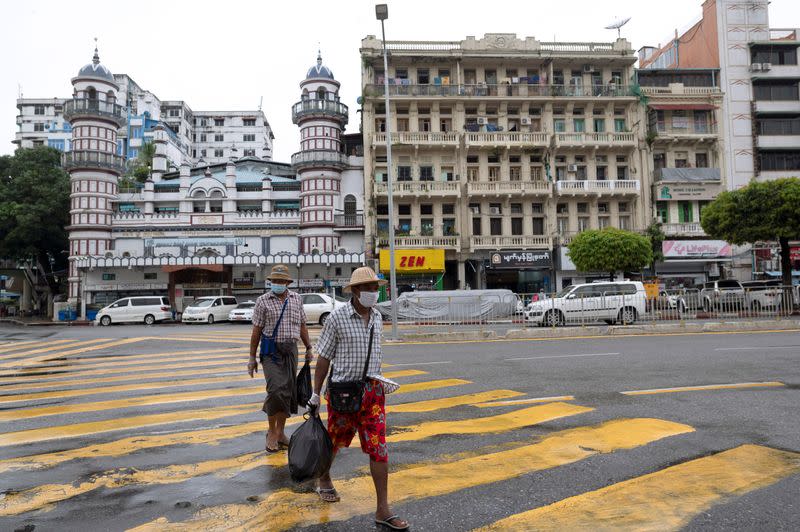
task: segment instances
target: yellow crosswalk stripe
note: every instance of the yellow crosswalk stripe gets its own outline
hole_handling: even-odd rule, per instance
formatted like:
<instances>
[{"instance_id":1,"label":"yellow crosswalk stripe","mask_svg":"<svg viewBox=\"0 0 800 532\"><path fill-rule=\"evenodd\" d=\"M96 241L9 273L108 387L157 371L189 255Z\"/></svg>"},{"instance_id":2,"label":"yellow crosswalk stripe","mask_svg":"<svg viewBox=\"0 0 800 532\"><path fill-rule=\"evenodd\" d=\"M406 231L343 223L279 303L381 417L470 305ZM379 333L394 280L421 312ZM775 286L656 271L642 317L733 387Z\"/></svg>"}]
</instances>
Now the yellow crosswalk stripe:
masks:
<instances>
[{"instance_id":1,"label":"yellow crosswalk stripe","mask_svg":"<svg viewBox=\"0 0 800 532\"><path fill-rule=\"evenodd\" d=\"M113 442L19 458L0 460L0 473L16 470L32 470L50 467L69 460L105 456L120 456L144 449L174 445L207 444L265 430L265 421L212 429L203 429L163 435L145 435L127 438ZM0 434L0 447L99 434L119 430L138 429L159 425L198 420L211 420L223 417L256 412L260 409L256 403L219 408L191 410L151 415L111 419L106 421L72 424ZM451 397L446 402L438 399L390 405L386 407L387 412L400 411L405 413L426 412L521 394L510 390L496 390ZM294 417L287 420L287 425L300 422L302 417Z\"/></svg>"},{"instance_id":2,"label":"yellow crosswalk stripe","mask_svg":"<svg viewBox=\"0 0 800 532\"><path fill-rule=\"evenodd\" d=\"M33 349L44 346L55 346L75 341L76 339L72 338L70 339L62 339L39 341L33 341L19 342L10 346L5 346L0 349L0 353L7 353L13 351L22 351L22 353L1 356L0 359L4 359L17 356L24 353L27 349Z\"/></svg>"},{"instance_id":3,"label":"yellow crosswalk stripe","mask_svg":"<svg viewBox=\"0 0 800 532\"><path fill-rule=\"evenodd\" d=\"M491 531L564 530L616 531L621 530L679 530L686 526L695 516L724 501L770 485L800 471L800 453L788 452L755 445L744 445L734 449L674 466L646 475L562 500L553 504L511 516L479 530L487 532Z\"/></svg>"},{"instance_id":4,"label":"yellow crosswalk stripe","mask_svg":"<svg viewBox=\"0 0 800 532\"><path fill-rule=\"evenodd\" d=\"M576 397L569 395L557 396L509 400L489 402L473 405L480 408L485 408L503 406L515 406L527 404L531 404L560 401L574 401Z\"/></svg>"},{"instance_id":5,"label":"yellow crosswalk stripe","mask_svg":"<svg viewBox=\"0 0 800 532\"><path fill-rule=\"evenodd\" d=\"M572 416L592 411L592 408L563 403L551 403L549 404L526 408L490 417L476 417L455 421L432 421L406 427L402 426L392 427L391 434L386 437L386 442L393 442L414 441L439 435L450 434L483 434L505 432L568 416Z\"/></svg>"},{"instance_id":6,"label":"yellow crosswalk stripe","mask_svg":"<svg viewBox=\"0 0 800 532\"><path fill-rule=\"evenodd\" d=\"M0 360L18 361L22 357L49 352L62 349L74 348L87 345L96 344L102 342L107 342L111 340L108 338L96 338L98 339L82 340L78 341L74 339L68 343L52 344L34 349L26 349L16 353L3 355Z\"/></svg>"},{"instance_id":7,"label":"yellow crosswalk stripe","mask_svg":"<svg viewBox=\"0 0 800 532\"><path fill-rule=\"evenodd\" d=\"M0 349L4 352L10 350L14 350L24 346L35 344L40 344L47 341L45 340L21 340L17 341L9 341L0 343ZM65 342L70 341L70 339L63 339L61 340L55 340Z\"/></svg>"},{"instance_id":8,"label":"yellow crosswalk stripe","mask_svg":"<svg viewBox=\"0 0 800 532\"><path fill-rule=\"evenodd\" d=\"M242 376L223 376L219 377L145 382L140 379L135 383L131 384L69 390L49 391L43 392L22 394L0 395L0 404L4 404L25 401L60 398L60 399L106 393L112 393L186 386L197 386L213 384L232 384L244 382L252 382L252 378L246 375L241 364L236 366L241 372ZM395 378L427 374L419 370L404 370L385 374L389 378ZM6 388L0 388L0 391L6 391Z\"/></svg>"},{"instance_id":9,"label":"yellow crosswalk stripe","mask_svg":"<svg viewBox=\"0 0 800 532\"><path fill-rule=\"evenodd\" d=\"M0 368L12 368L21 366L30 366L55 357L63 357L76 354L110 348L128 344L140 342L141 338L129 338L127 339L117 340L100 344L63 351L17 361L9 361L0 363Z\"/></svg>"},{"instance_id":10,"label":"yellow crosswalk stripe","mask_svg":"<svg viewBox=\"0 0 800 532\"><path fill-rule=\"evenodd\" d=\"M143 406L207 400L229 397L237 397L264 393L264 385L224 389L195 391L153 395L86 403L37 407L0 411L0 422L8 422L47 416L93 412ZM441 380L426 381L404 385L396 393L408 393L461 385L471 383L461 379L439 379Z\"/></svg>"},{"instance_id":11,"label":"yellow crosswalk stripe","mask_svg":"<svg viewBox=\"0 0 800 532\"><path fill-rule=\"evenodd\" d=\"M693 391L701 391L735 389L755 388L764 387L782 387L786 384L776 381L771 381L767 382L752 382L742 383L720 384L692 386L675 387L658 389L636 390L619 392L622 394L634 396L637 395L647 395L682 392Z\"/></svg>"},{"instance_id":12,"label":"yellow crosswalk stripe","mask_svg":"<svg viewBox=\"0 0 800 532\"><path fill-rule=\"evenodd\" d=\"M265 455L262 451L229 458L212 460L189 464L174 465L146 470L114 470L92 475L87 481L76 483L43 485L19 492L8 494L0 501L0 515L7 516L27 512L101 488L109 489L139 485L174 484L198 476L213 473L220 475L233 475L262 466L282 467L287 464L285 455ZM466 420L467 423L444 425L423 424L409 427L402 427L403 433L402 441L420 440L438 434L475 434L481 420L486 432L500 432L533 425L554 419L582 413L593 409L564 404L550 404L521 410L514 417L507 414L474 420Z\"/></svg>"},{"instance_id":13,"label":"yellow crosswalk stripe","mask_svg":"<svg viewBox=\"0 0 800 532\"><path fill-rule=\"evenodd\" d=\"M576 428L552 434L533 444L509 450L434 465L428 464L403 469L390 474L390 503L395 505L451 493L483 485L507 480L526 474L576 462L597 454L638 447L667 437L694 431L690 426L662 420L635 418L610 421L596 426ZM347 519L374 511L374 499L363 495L372 492L372 478L367 475L336 482L336 488L346 504L321 505L316 494L297 493L287 489L266 494L264 500L256 504L231 504L203 509L190 520L180 523L171 523L164 517L133 529L138 531L157 530L226 530L237 526L257 530L282 530Z\"/></svg>"}]
</instances>

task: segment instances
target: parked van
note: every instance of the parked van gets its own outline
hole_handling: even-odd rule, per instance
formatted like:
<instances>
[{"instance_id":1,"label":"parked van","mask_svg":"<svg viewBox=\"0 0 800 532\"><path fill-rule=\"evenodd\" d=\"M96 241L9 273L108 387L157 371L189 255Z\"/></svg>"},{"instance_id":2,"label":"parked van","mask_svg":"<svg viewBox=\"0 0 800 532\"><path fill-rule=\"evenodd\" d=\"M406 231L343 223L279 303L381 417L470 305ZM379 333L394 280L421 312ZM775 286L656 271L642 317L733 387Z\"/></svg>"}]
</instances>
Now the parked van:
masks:
<instances>
[{"instance_id":1,"label":"parked van","mask_svg":"<svg viewBox=\"0 0 800 532\"><path fill-rule=\"evenodd\" d=\"M198 298L189 306L185 308L182 317L182 323L195 323L202 322L212 324L218 321L224 321L228 320L230 312L236 308L238 304L236 298L231 296L213 296Z\"/></svg>"},{"instance_id":2,"label":"parked van","mask_svg":"<svg viewBox=\"0 0 800 532\"><path fill-rule=\"evenodd\" d=\"M563 325L568 322L591 322L604 321L610 324L618 322L629 324L633 323L641 316L645 314L647 297L643 284L637 281L619 281L615 282L600 282L572 285L566 287L550 299L530 303L525 312L526 322L550 326Z\"/></svg>"},{"instance_id":3,"label":"parked van","mask_svg":"<svg viewBox=\"0 0 800 532\"><path fill-rule=\"evenodd\" d=\"M151 325L157 322L172 319L172 310L168 298L164 296L137 296L120 299L98 311L95 320L98 325L107 326L113 323L139 322Z\"/></svg>"}]
</instances>

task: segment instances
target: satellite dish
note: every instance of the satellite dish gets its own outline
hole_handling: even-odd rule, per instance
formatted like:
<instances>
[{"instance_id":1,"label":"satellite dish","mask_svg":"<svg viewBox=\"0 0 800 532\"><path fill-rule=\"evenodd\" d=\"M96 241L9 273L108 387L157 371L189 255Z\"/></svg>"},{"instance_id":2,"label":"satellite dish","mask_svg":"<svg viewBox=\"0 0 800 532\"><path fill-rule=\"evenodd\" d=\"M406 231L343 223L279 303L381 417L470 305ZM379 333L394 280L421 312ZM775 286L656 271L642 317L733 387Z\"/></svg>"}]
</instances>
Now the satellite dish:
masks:
<instances>
[{"instance_id":1,"label":"satellite dish","mask_svg":"<svg viewBox=\"0 0 800 532\"><path fill-rule=\"evenodd\" d=\"M604 28L611 30L616 29L618 32L618 38L620 38L620 33L621 29L625 24L631 20L631 17L627 17L625 18L621 18L614 21L610 24Z\"/></svg>"}]
</instances>

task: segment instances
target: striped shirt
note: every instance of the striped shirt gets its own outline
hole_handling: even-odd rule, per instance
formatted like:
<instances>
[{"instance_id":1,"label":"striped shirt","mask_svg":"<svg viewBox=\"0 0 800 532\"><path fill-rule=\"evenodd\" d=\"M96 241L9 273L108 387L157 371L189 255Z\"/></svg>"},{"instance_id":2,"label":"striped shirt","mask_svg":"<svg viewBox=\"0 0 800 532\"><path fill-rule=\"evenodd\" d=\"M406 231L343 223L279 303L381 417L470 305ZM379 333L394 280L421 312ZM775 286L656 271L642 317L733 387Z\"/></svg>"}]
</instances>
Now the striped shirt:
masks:
<instances>
[{"instance_id":1,"label":"striped shirt","mask_svg":"<svg viewBox=\"0 0 800 532\"><path fill-rule=\"evenodd\" d=\"M287 291L287 306L277 332L275 340L279 342L289 342L299 340L301 326L306 323L306 318L301 297L295 292ZM276 323L281 313L284 301L270 291L257 299L253 312L252 324L263 329L262 334L269 336L272 335Z\"/></svg>"},{"instance_id":2,"label":"striped shirt","mask_svg":"<svg viewBox=\"0 0 800 532\"><path fill-rule=\"evenodd\" d=\"M400 386L382 376L381 370L382 358L382 337L383 327L381 315L375 308L371 309L369 323L365 325L363 317L356 311L351 302L337 308L330 314L324 325L317 342L316 349L318 355L332 362L331 377L332 382L358 381L362 378L367 355L370 333L370 328L374 327L372 350L367 373L367 377L383 382L385 393L392 393Z\"/></svg>"}]
</instances>

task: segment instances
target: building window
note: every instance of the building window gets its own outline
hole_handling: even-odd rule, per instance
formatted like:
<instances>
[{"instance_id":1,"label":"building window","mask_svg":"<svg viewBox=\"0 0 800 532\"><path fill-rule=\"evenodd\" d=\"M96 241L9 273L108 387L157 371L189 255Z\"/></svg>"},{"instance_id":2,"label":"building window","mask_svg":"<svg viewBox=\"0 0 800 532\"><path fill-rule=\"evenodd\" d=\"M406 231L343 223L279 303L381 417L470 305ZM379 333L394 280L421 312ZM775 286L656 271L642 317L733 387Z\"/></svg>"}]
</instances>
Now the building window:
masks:
<instances>
[{"instance_id":1,"label":"building window","mask_svg":"<svg viewBox=\"0 0 800 532\"><path fill-rule=\"evenodd\" d=\"M619 228L623 230L630 230L631 228L630 217L626 215L627 216L620 216L619 219Z\"/></svg>"},{"instance_id":2,"label":"building window","mask_svg":"<svg viewBox=\"0 0 800 532\"><path fill-rule=\"evenodd\" d=\"M169 108L168 115L170 117L179 117L180 115L180 110L176 108L171 108L170 110Z\"/></svg>"},{"instance_id":3,"label":"building window","mask_svg":"<svg viewBox=\"0 0 800 532\"><path fill-rule=\"evenodd\" d=\"M116 279L116 274L112 273L103 273L102 276L102 280L105 281L112 281Z\"/></svg>"},{"instance_id":4,"label":"building window","mask_svg":"<svg viewBox=\"0 0 800 532\"><path fill-rule=\"evenodd\" d=\"M251 127L256 126L256 119L252 118L247 118L243 119L243 126L247 127Z\"/></svg>"},{"instance_id":5,"label":"building window","mask_svg":"<svg viewBox=\"0 0 800 532\"><path fill-rule=\"evenodd\" d=\"M34 115L45 115L45 106L43 105L35 105L34 108Z\"/></svg>"},{"instance_id":6,"label":"building window","mask_svg":"<svg viewBox=\"0 0 800 532\"><path fill-rule=\"evenodd\" d=\"M205 133L201 133L203 134L200 134L200 142L206 142L207 140L207 135Z\"/></svg>"},{"instance_id":7,"label":"building window","mask_svg":"<svg viewBox=\"0 0 800 532\"><path fill-rule=\"evenodd\" d=\"M244 149L243 152L243 156L246 157L255 157L256 155L256 150L254 149Z\"/></svg>"},{"instance_id":8,"label":"building window","mask_svg":"<svg viewBox=\"0 0 800 532\"><path fill-rule=\"evenodd\" d=\"M605 119L600 119L596 118L593 120L594 124L594 131L600 133L606 132L605 131Z\"/></svg>"},{"instance_id":9,"label":"building window","mask_svg":"<svg viewBox=\"0 0 800 532\"><path fill-rule=\"evenodd\" d=\"M557 219L557 229L559 234L564 235L569 233L569 218L564 216L559 216Z\"/></svg>"},{"instance_id":10,"label":"building window","mask_svg":"<svg viewBox=\"0 0 800 532\"><path fill-rule=\"evenodd\" d=\"M224 150L222 149L215 149L214 152L214 156L217 157L223 157L224 155Z\"/></svg>"},{"instance_id":11,"label":"building window","mask_svg":"<svg viewBox=\"0 0 800 532\"><path fill-rule=\"evenodd\" d=\"M214 125L217 126L224 126L225 124L225 119L223 118L215 118L214 121Z\"/></svg>"},{"instance_id":12,"label":"building window","mask_svg":"<svg viewBox=\"0 0 800 532\"><path fill-rule=\"evenodd\" d=\"M398 181L411 181L411 166L398 166Z\"/></svg>"},{"instance_id":13,"label":"building window","mask_svg":"<svg viewBox=\"0 0 800 532\"><path fill-rule=\"evenodd\" d=\"M497 236L502 235L502 218L490 218L490 235Z\"/></svg>"},{"instance_id":14,"label":"building window","mask_svg":"<svg viewBox=\"0 0 800 532\"><path fill-rule=\"evenodd\" d=\"M144 273L144 280L157 280L157 273L155 272L148 272Z\"/></svg>"},{"instance_id":15,"label":"building window","mask_svg":"<svg viewBox=\"0 0 800 532\"><path fill-rule=\"evenodd\" d=\"M433 215L433 205L431 204L423 204L421 205L420 206L420 214L423 215Z\"/></svg>"},{"instance_id":16,"label":"building window","mask_svg":"<svg viewBox=\"0 0 800 532\"><path fill-rule=\"evenodd\" d=\"M442 214L445 215L453 215L455 211L455 205L453 204L443 204L442 207Z\"/></svg>"},{"instance_id":17,"label":"building window","mask_svg":"<svg viewBox=\"0 0 800 532\"><path fill-rule=\"evenodd\" d=\"M482 231L482 222L481 217L477 216L472 218L472 232L473 236L480 236Z\"/></svg>"},{"instance_id":18,"label":"building window","mask_svg":"<svg viewBox=\"0 0 800 532\"><path fill-rule=\"evenodd\" d=\"M206 149L202 149L201 148L200 153L201 158L204 157L206 157L207 153Z\"/></svg>"},{"instance_id":19,"label":"building window","mask_svg":"<svg viewBox=\"0 0 800 532\"><path fill-rule=\"evenodd\" d=\"M421 236L433 236L433 229L434 223L432 218L422 218L421 221Z\"/></svg>"},{"instance_id":20,"label":"building window","mask_svg":"<svg viewBox=\"0 0 800 532\"><path fill-rule=\"evenodd\" d=\"M217 142L223 142L224 140L224 135L222 134L215 134L214 137L214 141Z\"/></svg>"},{"instance_id":21,"label":"building window","mask_svg":"<svg viewBox=\"0 0 800 532\"><path fill-rule=\"evenodd\" d=\"M511 219L511 229L512 235L518 236L523 234L523 218L519 217L515 217Z\"/></svg>"},{"instance_id":22,"label":"building window","mask_svg":"<svg viewBox=\"0 0 800 532\"><path fill-rule=\"evenodd\" d=\"M708 168L708 153L695 153L695 168Z\"/></svg>"},{"instance_id":23,"label":"building window","mask_svg":"<svg viewBox=\"0 0 800 532\"><path fill-rule=\"evenodd\" d=\"M620 132L625 132L626 130L626 126L625 119L623 118L615 118L614 121L615 132L619 133Z\"/></svg>"},{"instance_id":24,"label":"building window","mask_svg":"<svg viewBox=\"0 0 800 532\"><path fill-rule=\"evenodd\" d=\"M45 128L43 123L35 123L34 126L34 131L37 132L43 132Z\"/></svg>"},{"instance_id":25,"label":"building window","mask_svg":"<svg viewBox=\"0 0 800 532\"><path fill-rule=\"evenodd\" d=\"M782 81L778 82L753 83L754 95L755 100L765 101L775 101L798 100L798 82L790 82Z\"/></svg>"},{"instance_id":26,"label":"building window","mask_svg":"<svg viewBox=\"0 0 800 532\"><path fill-rule=\"evenodd\" d=\"M417 69L417 83L421 85L425 85L429 84L429 70L427 69Z\"/></svg>"},{"instance_id":27,"label":"building window","mask_svg":"<svg viewBox=\"0 0 800 532\"><path fill-rule=\"evenodd\" d=\"M565 132L566 128L565 123L565 119L561 118L558 118L553 120L554 132L558 133L562 133Z\"/></svg>"},{"instance_id":28,"label":"building window","mask_svg":"<svg viewBox=\"0 0 800 532\"><path fill-rule=\"evenodd\" d=\"M533 225L532 226L532 235L544 235L544 218L540 217L534 217L532 220Z\"/></svg>"},{"instance_id":29,"label":"building window","mask_svg":"<svg viewBox=\"0 0 800 532\"><path fill-rule=\"evenodd\" d=\"M693 214L692 203L688 201L682 201L678 203L678 207L679 223L693 223Z\"/></svg>"},{"instance_id":30,"label":"building window","mask_svg":"<svg viewBox=\"0 0 800 532\"><path fill-rule=\"evenodd\" d=\"M657 212L656 216L659 223L669 223L669 208L667 202L657 202L657 207L656 205Z\"/></svg>"},{"instance_id":31,"label":"building window","mask_svg":"<svg viewBox=\"0 0 800 532\"><path fill-rule=\"evenodd\" d=\"M786 151L759 151L758 156L762 172L763 171L800 170L800 151L795 150L793 151L788 150Z\"/></svg>"},{"instance_id":32,"label":"building window","mask_svg":"<svg viewBox=\"0 0 800 532\"><path fill-rule=\"evenodd\" d=\"M243 135L243 142L255 142L256 138L255 134L247 134Z\"/></svg>"},{"instance_id":33,"label":"building window","mask_svg":"<svg viewBox=\"0 0 800 532\"><path fill-rule=\"evenodd\" d=\"M411 205L409 204L399 204L398 207L398 214L402 216L410 216L411 214Z\"/></svg>"},{"instance_id":34,"label":"building window","mask_svg":"<svg viewBox=\"0 0 800 532\"><path fill-rule=\"evenodd\" d=\"M455 227L455 218L445 218L442 220L443 234L445 236L452 236L457 234Z\"/></svg>"},{"instance_id":35,"label":"building window","mask_svg":"<svg viewBox=\"0 0 800 532\"><path fill-rule=\"evenodd\" d=\"M433 166L420 166L420 181L433 181Z\"/></svg>"},{"instance_id":36,"label":"building window","mask_svg":"<svg viewBox=\"0 0 800 532\"><path fill-rule=\"evenodd\" d=\"M585 132L585 120L582 118L578 119L577 118L573 119L573 126L574 132Z\"/></svg>"}]
</instances>

